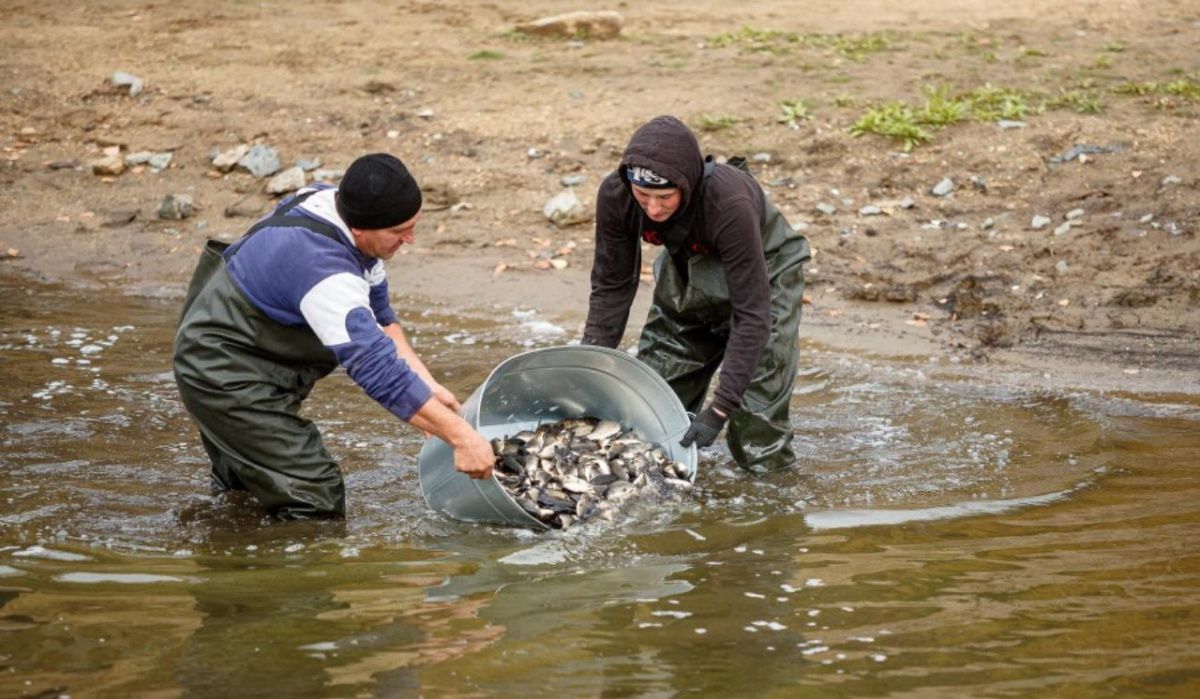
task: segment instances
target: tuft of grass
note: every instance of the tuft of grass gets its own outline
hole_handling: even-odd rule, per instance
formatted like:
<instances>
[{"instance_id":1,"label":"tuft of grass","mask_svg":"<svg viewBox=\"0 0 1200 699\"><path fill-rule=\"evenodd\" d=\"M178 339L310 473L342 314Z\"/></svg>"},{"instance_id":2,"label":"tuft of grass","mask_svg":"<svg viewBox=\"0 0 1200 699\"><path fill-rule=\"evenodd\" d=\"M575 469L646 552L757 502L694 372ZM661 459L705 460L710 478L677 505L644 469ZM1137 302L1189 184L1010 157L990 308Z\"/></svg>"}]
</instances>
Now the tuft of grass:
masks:
<instances>
[{"instance_id":1,"label":"tuft of grass","mask_svg":"<svg viewBox=\"0 0 1200 699\"><path fill-rule=\"evenodd\" d=\"M971 107L969 102L960 98L951 97L947 88L943 87L937 88L927 85L924 89L925 103L914 114L918 123L940 129L968 118L971 112Z\"/></svg>"},{"instance_id":2,"label":"tuft of grass","mask_svg":"<svg viewBox=\"0 0 1200 699\"><path fill-rule=\"evenodd\" d=\"M1011 88L993 86L989 83L966 93L961 97L969 102L972 118L978 121L1020 120L1041 110L1031 105L1029 93Z\"/></svg>"},{"instance_id":3,"label":"tuft of grass","mask_svg":"<svg viewBox=\"0 0 1200 699\"><path fill-rule=\"evenodd\" d=\"M504 58L504 54L499 51L488 49L484 49L475 52L469 56L469 60L498 60Z\"/></svg>"},{"instance_id":4,"label":"tuft of grass","mask_svg":"<svg viewBox=\"0 0 1200 699\"><path fill-rule=\"evenodd\" d=\"M1030 105L1028 94L1014 89L987 85L953 96L946 87L926 86L923 90L924 99L922 105L914 107L902 102L892 102L879 106L870 107L851 127L851 133L857 136L870 133L902 141L904 150L909 151L914 147L932 140L938 130L962 121L994 121L998 119L1019 119L1042 108Z\"/></svg>"},{"instance_id":5,"label":"tuft of grass","mask_svg":"<svg viewBox=\"0 0 1200 699\"><path fill-rule=\"evenodd\" d=\"M800 122L806 121L812 117L808 104L803 98L798 98L791 100L786 100L780 103L781 109L781 114L777 121L787 125L791 128L798 128Z\"/></svg>"},{"instance_id":6,"label":"tuft of grass","mask_svg":"<svg viewBox=\"0 0 1200 699\"><path fill-rule=\"evenodd\" d=\"M901 102L896 101L870 108L851 126L851 132L855 137L870 133L902 141L905 151L910 151L914 146L931 141L934 134L921 127L912 108Z\"/></svg>"},{"instance_id":7,"label":"tuft of grass","mask_svg":"<svg viewBox=\"0 0 1200 699\"><path fill-rule=\"evenodd\" d=\"M1021 66L1027 66L1039 64L1039 59L1048 57L1048 54L1043 51L1026 46L1020 46L1014 59L1015 63Z\"/></svg>"},{"instance_id":8,"label":"tuft of grass","mask_svg":"<svg viewBox=\"0 0 1200 699\"><path fill-rule=\"evenodd\" d=\"M1119 53L1126 51L1127 47L1124 43L1117 41L1119 42L1112 42L1106 43L1103 47L1104 52Z\"/></svg>"},{"instance_id":9,"label":"tuft of grass","mask_svg":"<svg viewBox=\"0 0 1200 699\"><path fill-rule=\"evenodd\" d=\"M839 108L846 108L855 106L857 103L857 99L851 95L839 94L833 98L834 105Z\"/></svg>"},{"instance_id":10,"label":"tuft of grass","mask_svg":"<svg viewBox=\"0 0 1200 699\"><path fill-rule=\"evenodd\" d=\"M792 48L821 48L831 50L856 62L863 62L867 55L892 49L896 39L892 33L873 33L852 35L784 32L744 26L737 31L721 33L709 38L707 43L716 49L735 46L747 51L781 54L790 52Z\"/></svg>"},{"instance_id":11,"label":"tuft of grass","mask_svg":"<svg viewBox=\"0 0 1200 699\"><path fill-rule=\"evenodd\" d=\"M1092 90L1075 89L1069 90L1062 89L1058 96L1050 100L1049 106L1055 108L1067 108L1081 114L1098 114L1104 111L1103 105L1099 94Z\"/></svg>"},{"instance_id":12,"label":"tuft of grass","mask_svg":"<svg viewBox=\"0 0 1200 699\"><path fill-rule=\"evenodd\" d=\"M828 34L806 35L806 44L817 46L824 46L849 59L856 62L863 62L867 55L888 50L894 46L890 35L878 33L869 34L848 36L837 34Z\"/></svg>"},{"instance_id":13,"label":"tuft of grass","mask_svg":"<svg viewBox=\"0 0 1200 699\"><path fill-rule=\"evenodd\" d=\"M1111 67L1113 62L1111 56L1105 55L1099 55L1092 64L1092 68L1099 69L1103 69Z\"/></svg>"},{"instance_id":14,"label":"tuft of grass","mask_svg":"<svg viewBox=\"0 0 1200 699\"><path fill-rule=\"evenodd\" d=\"M697 119L695 125L701 130L707 132L714 132L727 129L737 124L739 120L735 117L727 115L717 115L701 114Z\"/></svg>"},{"instance_id":15,"label":"tuft of grass","mask_svg":"<svg viewBox=\"0 0 1200 699\"><path fill-rule=\"evenodd\" d=\"M786 45L800 43L800 34L770 30L765 30L743 25L738 31L721 33L708 39L708 44L715 48L722 48L736 46L744 50L760 52L777 53L785 53L790 48Z\"/></svg>"},{"instance_id":16,"label":"tuft of grass","mask_svg":"<svg viewBox=\"0 0 1200 699\"><path fill-rule=\"evenodd\" d=\"M1167 83L1163 88L1165 94L1182 97L1192 101L1200 101L1200 81L1189 78L1184 78Z\"/></svg>"},{"instance_id":17,"label":"tuft of grass","mask_svg":"<svg viewBox=\"0 0 1200 699\"><path fill-rule=\"evenodd\" d=\"M1155 95L1179 97L1189 101L1200 102L1200 79L1185 77L1168 82L1134 82L1130 81L1116 85L1112 88L1115 93L1136 96L1144 96Z\"/></svg>"}]
</instances>

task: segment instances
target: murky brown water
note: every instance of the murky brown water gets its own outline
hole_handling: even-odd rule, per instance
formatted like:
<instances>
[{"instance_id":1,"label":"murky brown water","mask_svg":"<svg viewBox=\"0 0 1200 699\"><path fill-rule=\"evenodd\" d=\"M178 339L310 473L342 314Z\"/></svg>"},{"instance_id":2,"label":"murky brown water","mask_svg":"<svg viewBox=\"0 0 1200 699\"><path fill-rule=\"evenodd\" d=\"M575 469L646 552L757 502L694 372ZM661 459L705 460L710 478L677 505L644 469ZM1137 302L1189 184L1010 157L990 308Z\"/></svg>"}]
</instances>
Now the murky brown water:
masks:
<instances>
[{"instance_id":1,"label":"murky brown water","mask_svg":"<svg viewBox=\"0 0 1200 699\"><path fill-rule=\"evenodd\" d=\"M416 467L420 436L373 404L340 375L322 382L309 404L347 475L350 516L343 526L264 524L248 506L207 498L207 462L175 394L168 361L177 303L0 282L0 696L794 696L833 697L1195 696L1200 694L1200 409L1195 399L1070 394L965 381L934 365L888 363L809 347L794 401L802 470L760 481L740 474L716 451L703 455L695 500L676 507L632 511L621 521L546 534L459 524L429 512L420 498ZM406 318L428 363L464 398L507 355L568 338L531 312L494 309L474 317L438 310Z\"/></svg>"}]
</instances>

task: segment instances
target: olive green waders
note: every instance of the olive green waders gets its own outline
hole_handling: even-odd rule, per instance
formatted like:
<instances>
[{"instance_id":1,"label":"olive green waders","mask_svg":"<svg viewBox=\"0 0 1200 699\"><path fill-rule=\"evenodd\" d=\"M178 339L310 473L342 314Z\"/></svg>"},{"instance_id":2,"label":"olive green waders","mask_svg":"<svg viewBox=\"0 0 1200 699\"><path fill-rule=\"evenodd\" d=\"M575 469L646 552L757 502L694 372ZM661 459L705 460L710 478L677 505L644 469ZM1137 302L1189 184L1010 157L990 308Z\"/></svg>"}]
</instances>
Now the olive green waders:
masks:
<instances>
[{"instance_id":1,"label":"olive green waders","mask_svg":"<svg viewBox=\"0 0 1200 699\"><path fill-rule=\"evenodd\" d=\"M767 199L762 230L764 252L771 289L771 333L739 408L729 417L727 439L732 456L741 467L758 474L792 467L795 458L791 443L793 432L789 417L789 404L798 367L798 335L804 282L802 264L811 258L807 239L795 232L777 208ZM656 284L652 304L639 340L638 357L664 378L690 412L699 413L711 380L722 362L729 336L732 307L723 266L715 256L689 255L686 283L665 249L654 262Z\"/></svg>"},{"instance_id":2,"label":"olive green waders","mask_svg":"<svg viewBox=\"0 0 1200 699\"><path fill-rule=\"evenodd\" d=\"M213 494L227 490L248 490L275 516L281 519L344 517L344 484L338 465L330 456L314 423L298 415L300 406L318 380L338 366L334 355L308 327L285 326L267 317L247 300L230 278L220 253L227 245L209 240L191 281L174 347L175 376L184 405L198 424L212 467Z\"/></svg>"}]
</instances>

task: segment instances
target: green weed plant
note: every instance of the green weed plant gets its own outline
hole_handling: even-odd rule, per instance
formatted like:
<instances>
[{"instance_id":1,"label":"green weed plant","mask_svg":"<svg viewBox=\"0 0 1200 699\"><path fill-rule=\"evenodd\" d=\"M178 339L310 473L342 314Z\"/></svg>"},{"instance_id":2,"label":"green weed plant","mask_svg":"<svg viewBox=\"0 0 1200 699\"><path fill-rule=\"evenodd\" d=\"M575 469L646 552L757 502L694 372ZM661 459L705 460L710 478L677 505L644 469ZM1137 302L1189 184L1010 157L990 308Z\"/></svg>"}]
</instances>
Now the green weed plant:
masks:
<instances>
[{"instance_id":1,"label":"green weed plant","mask_svg":"<svg viewBox=\"0 0 1200 699\"><path fill-rule=\"evenodd\" d=\"M700 114L696 121L696 126L701 130L707 132L713 132L725 130L737 124L739 120L735 117L727 115L718 115Z\"/></svg>"},{"instance_id":2,"label":"green weed plant","mask_svg":"<svg viewBox=\"0 0 1200 699\"><path fill-rule=\"evenodd\" d=\"M783 54L790 52L794 48L812 48L827 49L856 62L863 62L868 55L889 50L895 47L895 36L890 33L873 33L854 35L787 32L744 26L738 30L719 34L709 38L708 43L713 48L736 47L749 51Z\"/></svg>"},{"instance_id":3,"label":"green weed plant","mask_svg":"<svg viewBox=\"0 0 1200 699\"><path fill-rule=\"evenodd\" d=\"M953 96L946 87L926 86L923 90L923 103L916 107L896 101L868 108L851 127L851 133L856 136L874 134L901 141L905 151L932 140L937 131L956 123L966 121L990 122L1001 119L1018 120L1041 109L1031 104L1029 94L1015 89L987 85Z\"/></svg>"},{"instance_id":4,"label":"green weed plant","mask_svg":"<svg viewBox=\"0 0 1200 699\"><path fill-rule=\"evenodd\" d=\"M469 60L498 60L504 58L504 54L502 52L488 49L477 51L469 56Z\"/></svg>"}]
</instances>

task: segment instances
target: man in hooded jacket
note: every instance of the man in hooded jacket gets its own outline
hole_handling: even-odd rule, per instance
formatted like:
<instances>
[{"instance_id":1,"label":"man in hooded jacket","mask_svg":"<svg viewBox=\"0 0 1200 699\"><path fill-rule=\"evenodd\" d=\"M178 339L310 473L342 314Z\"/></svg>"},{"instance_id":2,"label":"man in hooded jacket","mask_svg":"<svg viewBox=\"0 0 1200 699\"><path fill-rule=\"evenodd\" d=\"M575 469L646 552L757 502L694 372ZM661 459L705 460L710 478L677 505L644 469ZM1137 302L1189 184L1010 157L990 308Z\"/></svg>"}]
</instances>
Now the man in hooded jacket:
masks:
<instances>
[{"instance_id":1,"label":"man in hooded jacket","mask_svg":"<svg viewBox=\"0 0 1200 699\"><path fill-rule=\"evenodd\" d=\"M596 202L596 244L588 312L582 343L613 348L620 342L639 283L642 241L665 247L654 263L656 283L651 307L639 341L638 357L666 379L687 409L696 415L681 444L709 447L728 422L728 445L737 464L755 473L777 471L795 464L788 407L798 367L798 334L803 286L803 264L811 258L807 240L794 231L746 169L704 157L693 132L674 116L658 116L635 131L616 170L601 183ZM710 403L704 405L710 382L720 367L720 375Z\"/></svg>"},{"instance_id":2,"label":"man in hooded jacket","mask_svg":"<svg viewBox=\"0 0 1200 699\"><path fill-rule=\"evenodd\" d=\"M384 263L405 243L412 243L422 201L419 186L400 160L382 152L359 157L347 170L338 188L322 184L300 190L232 245L209 240L190 283L174 345L174 372L183 403L197 424L212 466L212 491L246 490L279 519L341 518L345 511L344 480L314 424L298 414L316 381L340 365L366 393L399 418L444 440L454 448L456 469L476 478L489 478L495 457L489 443L456 412L460 406L453 394L436 382L410 346L391 306Z\"/></svg>"}]
</instances>

